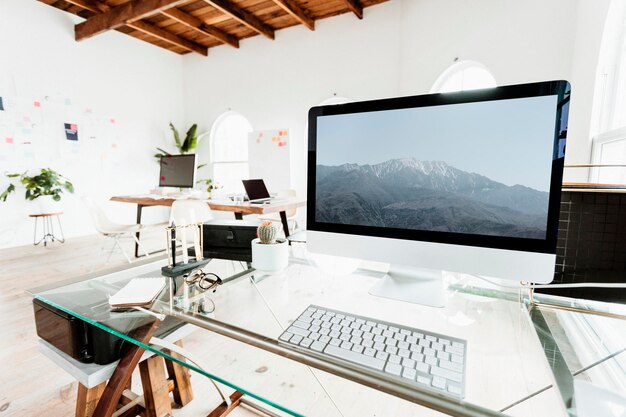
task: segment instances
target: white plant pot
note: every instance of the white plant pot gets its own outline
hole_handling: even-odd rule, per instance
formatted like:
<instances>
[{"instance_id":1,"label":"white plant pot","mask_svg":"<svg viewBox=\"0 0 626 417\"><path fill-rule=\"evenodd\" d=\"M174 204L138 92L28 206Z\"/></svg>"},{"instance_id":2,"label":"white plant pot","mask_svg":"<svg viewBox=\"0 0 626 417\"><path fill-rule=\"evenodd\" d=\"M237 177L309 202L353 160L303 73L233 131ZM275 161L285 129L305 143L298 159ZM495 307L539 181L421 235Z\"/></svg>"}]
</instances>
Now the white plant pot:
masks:
<instances>
[{"instance_id":1,"label":"white plant pot","mask_svg":"<svg viewBox=\"0 0 626 417\"><path fill-rule=\"evenodd\" d=\"M259 238L252 240L252 267L263 272L277 272L286 268L288 264L289 253L288 246L288 241L285 239L277 239L277 243L273 244L265 244L261 243Z\"/></svg>"},{"instance_id":2,"label":"white plant pot","mask_svg":"<svg viewBox=\"0 0 626 417\"><path fill-rule=\"evenodd\" d=\"M52 196L41 196L29 203L31 214L35 214L54 213L62 211L61 202L54 201Z\"/></svg>"}]
</instances>

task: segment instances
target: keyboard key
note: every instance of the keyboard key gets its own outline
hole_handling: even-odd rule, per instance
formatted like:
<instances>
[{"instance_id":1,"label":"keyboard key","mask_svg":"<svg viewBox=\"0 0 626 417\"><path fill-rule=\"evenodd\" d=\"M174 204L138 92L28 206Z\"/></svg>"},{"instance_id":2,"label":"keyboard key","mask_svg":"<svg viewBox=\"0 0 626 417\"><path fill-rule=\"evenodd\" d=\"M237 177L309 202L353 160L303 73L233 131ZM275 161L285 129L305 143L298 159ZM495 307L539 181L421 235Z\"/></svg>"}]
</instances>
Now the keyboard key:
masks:
<instances>
[{"instance_id":1,"label":"keyboard key","mask_svg":"<svg viewBox=\"0 0 626 417\"><path fill-rule=\"evenodd\" d=\"M425 357L424 356L423 354L416 352L412 352L411 355L411 359L415 360L417 362L423 362Z\"/></svg>"},{"instance_id":2,"label":"keyboard key","mask_svg":"<svg viewBox=\"0 0 626 417\"><path fill-rule=\"evenodd\" d=\"M436 366L437 364L437 359L433 356L426 356L424 362L430 365Z\"/></svg>"},{"instance_id":3,"label":"keyboard key","mask_svg":"<svg viewBox=\"0 0 626 417\"><path fill-rule=\"evenodd\" d=\"M334 346L338 346L340 345L342 341L340 339L336 338L332 338L329 343L330 345Z\"/></svg>"},{"instance_id":4,"label":"keyboard key","mask_svg":"<svg viewBox=\"0 0 626 417\"><path fill-rule=\"evenodd\" d=\"M396 364L400 364L402 358L399 356L392 354L389 357L389 358L388 362Z\"/></svg>"},{"instance_id":5,"label":"keyboard key","mask_svg":"<svg viewBox=\"0 0 626 417\"><path fill-rule=\"evenodd\" d=\"M429 348L424 348L423 351L424 355L429 356L435 357L436 353L437 352L433 349Z\"/></svg>"},{"instance_id":6,"label":"keyboard key","mask_svg":"<svg viewBox=\"0 0 626 417\"><path fill-rule=\"evenodd\" d=\"M349 334L343 333L338 337L342 340L345 341L349 341L351 337Z\"/></svg>"},{"instance_id":7,"label":"keyboard key","mask_svg":"<svg viewBox=\"0 0 626 417\"><path fill-rule=\"evenodd\" d=\"M387 337L384 343L388 346L396 346L397 344L397 340L390 337Z\"/></svg>"},{"instance_id":8,"label":"keyboard key","mask_svg":"<svg viewBox=\"0 0 626 417\"><path fill-rule=\"evenodd\" d=\"M329 335L332 338L338 338L340 336L340 332L335 330L334 330L330 332Z\"/></svg>"},{"instance_id":9,"label":"keyboard key","mask_svg":"<svg viewBox=\"0 0 626 417\"><path fill-rule=\"evenodd\" d=\"M317 333L311 333L309 336L309 338L313 340L317 340L319 339L321 335Z\"/></svg>"},{"instance_id":10,"label":"keyboard key","mask_svg":"<svg viewBox=\"0 0 626 417\"><path fill-rule=\"evenodd\" d=\"M388 329L393 332L395 333L399 332L400 329L397 327L393 326L389 326Z\"/></svg>"},{"instance_id":11,"label":"keyboard key","mask_svg":"<svg viewBox=\"0 0 626 417\"><path fill-rule=\"evenodd\" d=\"M309 324L306 323L299 320L298 320L293 323L292 322L292 326L294 326L306 330L309 328Z\"/></svg>"},{"instance_id":12,"label":"keyboard key","mask_svg":"<svg viewBox=\"0 0 626 417\"><path fill-rule=\"evenodd\" d=\"M363 331L359 330L353 330L352 333L353 336L362 337L363 335Z\"/></svg>"},{"instance_id":13,"label":"keyboard key","mask_svg":"<svg viewBox=\"0 0 626 417\"><path fill-rule=\"evenodd\" d=\"M430 341L433 342L433 341L436 342L437 340L437 338L433 336L429 335L428 335L424 337L426 338L425 339Z\"/></svg>"},{"instance_id":14,"label":"keyboard key","mask_svg":"<svg viewBox=\"0 0 626 417\"><path fill-rule=\"evenodd\" d=\"M362 338L354 336L352 336L350 340L352 343L357 344L362 344L363 340Z\"/></svg>"},{"instance_id":15,"label":"keyboard key","mask_svg":"<svg viewBox=\"0 0 626 417\"><path fill-rule=\"evenodd\" d=\"M380 323L376 325L378 326L377 327L381 329L385 330L389 327L387 325Z\"/></svg>"},{"instance_id":16,"label":"keyboard key","mask_svg":"<svg viewBox=\"0 0 626 417\"><path fill-rule=\"evenodd\" d=\"M375 342L383 342L385 341L385 337L381 335L376 335L376 337L375 335L373 339L374 341Z\"/></svg>"},{"instance_id":17,"label":"keyboard key","mask_svg":"<svg viewBox=\"0 0 626 417\"><path fill-rule=\"evenodd\" d=\"M332 338L326 335L322 335L321 337L320 335L319 341L323 343L328 343L331 339Z\"/></svg>"},{"instance_id":18,"label":"keyboard key","mask_svg":"<svg viewBox=\"0 0 626 417\"><path fill-rule=\"evenodd\" d=\"M322 322L322 320L317 319L315 320L314 320L310 323L314 326L320 326Z\"/></svg>"},{"instance_id":19,"label":"keyboard key","mask_svg":"<svg viewBox=\"0 0 626 417\"><path fill-rule=\"evenodd\" d=\"M449 383L448 386L448 391L451 393L459 396L462 395L462 391L461 387L455 384L451 383Z\"/></svg>"},{"instance_id":20,"label":"keyboard key","mask_svg":"<svg viewBox=\"0 0 626 417\"><path fill-rule=\"evenodd\" d=\"M340 319L340 320L345 318L345 315L344 314L336 313L335 316L336 318Z\"/></svg>"},{"instance_id":21,"label":"keyboard key","mask_svg":"<svg viewBox=\"0 0 626 417\"><path fill-rule=\"evenodd\" d=\"M403 366L402 377L405 378L412 380L415 380L416 374L417 374L415 370L415 369L404 367Z\"/></svg>"},{"instance_id":22,"label":"keyboard key","mask_svg":"<svg viewBox=\"0 0 626 417\"><path fill-rule=\"evenodd\" d=\"M432 348L436 350L443 350L444 346L443 344L436 342L432 342L431 345Z\"/></svg>"},{"instance_id":23,"label":"keyboard key","mask_svg":"<svg viewBox=\"0 0 626 417\"><path fill-rule=\"evenodd\" d=\"M298 321L309 324L313 321L312 317L300 317L298 320Z\"/></svg>"},{"instance_id":24,"label":"keyboard key","mask_svg":"<svg viewBox=\"0 0 626 417\"><path fill-rule=\"evenodd\" d=\"M392 338L394 334L391 330L384 330L382 335L386 337L387 338Z\"/></svg>"},{"instance_id":25,"label":"keyboard key","mask_svg":"<svg viewBox=\"0 0 626 417\"><path fill-rule=\"evenodd\" d=\"M361 345L355 344L352 348L351 350L356 352L359 353L363 353L364 349L365 348Z\"/></svg>"},{"instance_id":26,"label":"keyboard key","mask_svg":"<svg viewBox=\"0 0 626 417\"><path fill-rule=\"evenodd\" d=\"M375 343L371 340L364 340L362 344L364 344L362 345L368 348L372 348L374 344Z\"/></svg>"},{"instance_id":27,"label":"keyboard key","mask_svg":"<svg viewBox=\"0 0 626 417\"><path fill-rule=\"evenodd\" d=\"M384 360L383 361L387 359L389 355L387 352L382 351L378 351L375 356L378 359Z\"/></svg>"},{"instance_id":28,"label":"keyboard key","mask_svg":"<svg viewBox=\"0 0 626 417\"><path fill-rule=\"evenodd\" d=\"M372 326L366 324L361 326L361 330L365 332L370 332L372 330Z\"/></svg>"},{"instance_id":29,"label":"keyboard key","mask_svg":"<svg viewBox=\"0 0 626 417\"><path fill-rule=\"evenodd\" d=\"M415 369L418 371L426 374L429 373L429 368L431 367L427 364L420 362L416 362L416 364Z\"/></svg>"},{"instance_id":30,"label":"keyboard key","mask_svg":"<svg viewBox=\"0 0 626 417\"><path fill-rule=\"evenodd\" d=\"M431 379L430 377L418 375L417 378L417 382L430 386L431 384Z\"/></svg>"},{"instance_id":31,"label":"keyboard key","mask_svg":"<svg viewBox=\"0 0 626 417\"><path fill-rule=\"evenodd\" d=\"M435 376L432 381L432 386L445 390L446 388L446 380L443 378Z\"/></svg>"},{"instance_id":32,"label":"keyboard key","mask_svg":"<svg viewBox=\"0 0 626 417\"><path fill-rule=\"evenodd\" d=\"M416 362L415 360L404 358L402 361L402 363L403 367L414 368L415 368Z\"/></svg>"},{"instance_id":33,"label":"keyboard key","mask_svg":"<svg viewBox=\"0 0 626 417\"><path fill-rule=\"evenodd\" d=\"M287 330L290 332L296 335L298 335L302 337L309 337L307 336L311 333L307 330L306 330L296 327L291 327Z\"/></svg>"},{"instance_id":34,"label":"keyboard key","mask_svg":"<svg viewBox=\"0 0 626 417\"><path fill-rule=\"evenodd\" d=\"M406 338L406 342L410 344L414 344L417 343L417 337L413 336L407 336Z\"/></svg>"},{"instance_id":35,"label":"keyboard key","mask_svg":"<svg viewBox=\"0 0 626 417\"><path fill-rule=\"evenodd\" d=\"M342 327L340 324L334 324L333 326L332 324L331 330L334 331L341 331Z\"/></svg>"},{"instance_id":36,"label":"keyboard key","mask_svg":"<svg viewBox=\"0 0 626 417\"><path fill-rule=\"evenodd\" d=\"M335 317L330 320L330 322L333 324L339 324L341 323L341 319L337 317Z\"/></svg>"},{"instance_id":37,"label":"keyboard key","mask_svg":"<svg viewBox=\"0 0 626 417\"><path fill-rule=\"evenodd\" d=\"M290 340L291 343L295 344L299 344L303 339L303 337L299 335L294 335Z\"/></svg>"},{"instance_id":38,"label":"keyboard key","mask_svg":"<svg viewBox=\"0 0 626 417\"><path fill-rule=\"evenodd\" d=\"M328 335L330 332L331 331L327 328L322 327L319 332L320 334L324 335Z\"/></svg>"},{"instance_id":39,"label":"keyboard key","mask_svg":"<svg viewBox=\"0 0 626 417\"><path fill-rule=\"evenodd\" d=\"M355 317L351 316L346 316L346 320L351 321L349 322L353 322L357 319Z\"/></svg>"},{"instance_id":40,"label":"keyboard key","mask_svg":"<svg viewBox=\"0 0 626 417\"><path fill-rule=\"evenodd\" d=\"M300 346L307 347L311 346L312 342L313 344L313 339L308 338L304 338L300 343Z\"/></svg>"},{"instance_id":41,"label":"keyboard key","mask_svg":"<svg viewBox=\"0 0 626 417\"><path fill-rule=\"evenodd\" d=\"M354 322L353 321L350 325L351 328L355 330L359 330L361 326L359 323Z\"/></svg>"},{"instance_id":42,"label":"keyboard key","mask_svg":"<svg viewBox=\"0 0 626 417\"><path fill-rule=\"evenodd\" d=\"M375 342L373 347L378 351L384 351L386 347L383 343L379 342Z\"/></svg>"},{"instance_id":43,"label":"keyboard key","mask_svg":"<svg viewBox=\"0 0 626 417\"><path fill-rule=\"evenodd\" d=\"M385 361L380 359L340 348L332 345L328 345L324 350L324 353L349 361L376 369L383 370L384 365Z\"/></svg>"},{"instance_id":44,"label":"keyboard key","mask_svg":"<svg viewBox=\"0 0 626 417\"><path fill-rule=\"evenodd\" d=\"M355 321L360 324L365 324L365 320L359 318L358 317Z\"/></svg>"},{"instance_id":45,"label":"keyboard key","mask_svg":"<svg viewBox=\"0 0 626 417\"><path fill-rule=\"evenodd\" d=\"M397 345L398 348L401 349L406 349L408 350L410 345L409 344L409 343L403 341L399 341Z\"/></svg>"},{"instance_id":46,"label":"keyboard key","mask_svg":"<svg viewBox=\"0 0 626 417\"><path fill-rule=\"evenodd\" d=\"M353 330L349 327L342 327L340 331L341 333L350 335L352 331Z\"/></svg>"},{"instance_id":47,"label":"keyboard key","mask_svg":"<svg viewBox=\"0 0 626 417\"><path fill-rule=\"evenodd\" d=\"M406 337L404 334L399 333L395 333L393 337L397 340L400 341L404 341Z\"/></svg>"},{"instance_id":48,"label":"keyboard key","mask_svg":"<svg viewBox=\"0 0 626 417\"><path fill-rule=\"evenodd\" d=\"M424 335L422 333L414 331L414 332L411 334L415 337L419 339L423 338Z\"/></svg>"},{"instance_id":49,"label":"keyboard key","mask_svg":"<svg viewBox=\"0 0 626 417\"><path fill-rule=\"evenodd\" d=\"M343 326L348 327L350 325L350 321L346 319L342 319L340 324Z\"/></svg>"},{"instance_id":50,"label":"keyboard key","mask_svg":"<svg viewBox=\"0 0 626 417\"><path fill-rule=\"evenodd\" d=\"M450 358L450 354L446 352L442 351L438 351L436 356L437 356L438 359L448 361Z\"/></svg>"},{"instance_id":51,"label":"keyboard key","mask_svg":"<svg viewBox=\"0 0 626 417\"><path fill-rule=\"evenodd\" d=\"M390 374L400 376L402 371L402 366L398 364L392 363L387 363L387 365L385 368L385 372L389 373Z\"/></svg>"},{"instance_id":52,"label":"keyboard key","mask_svg":"<svg viewBox=\"0 0 626 417\"><path fill-rule=\"evenodd\" d=\"M352 348L353 344L352 343L348 341L344 341L341 345L340 347L344 349L348 349L348 350Z\"/></svg>"},{"instance_id":53,"label":"keyboard key","mask_svg":"<svg viewBox=\"0 0 626 417\"><path fill-rule=\"evenodd\" d=\"M396 354L398 351L397 347L393 346L386 346L385 351L392 354Z\"/></svg>"},{"instance_id":54,"label":"keyboard key","mask_svg":"<svg viewBox=\"0 0 626 417\"><path fill-rule=\"evenodd\" d=\"M422 346L416 345L411 345L410 350L412 352L421 353L422 351Z\"/></svg>"},{"instance_id":55,"label":"keyboard key","mask_svg":"<svg viewBox=\"0 0 626 417\"><path fill-rule=\"evenodd\" d=\"M437 376L438 376L457 382L461 383L463 380L462 374L452 371L435 366L434 365L431 369L431 374Z\"/></svg>"},{"instance_id":56,"label":"keyboard key","mask_svg":"<svg viewBox=\"0 0 626 417\"><path fill-rule=\"evenodd\" d=\"M411 335L411 331L410 331L406 329L402 329L401 328L400 333L406 336L410 336Z\"/></svg>"},{"instance_id":57,"label":"keyboard key","mask_svg":"<svg viewBox=\"0 0 626 417\"><path fill-rule=\"evenodd\" d=\"M462 364L463 362L463 356L461 355L451 354L451 361L453 362Z\"/></svg>"},{"instance_id":58,"label":"keyboard key","mask_svg":"<svg viewBox=\"0 0 626 417\"><path fill-rule=\"evenodd\" d=\"M333 312L328 311L324 314L331 317L335 316L335 313Z\"/></svg>"},{"instance_id":59,"label":"keyboard key","mask_svg":"<svg viewBox=\"0 0 626 417\"><path fill-rule=\"evenodd\" d=\"M453 342L452 341L452 346L455 347L463 349L464 348L464 344L459 342L455 342L457 341Z\"/></svg>"},{"instance_id":60,"label":"keyboard key","mask_svg":"<svg viewBox=\"0 0 626 417\"><path fill-rule=\"evenodd\" d=\"M368 332L367 332L363 334L362 337L367 340L373 340L374 336L372 333Z\"/></svg>"},{"instance_id":61,"label":"keyboard key","mask_svg":"<svg viewBox=\"0 0 626 417\"><path fill-rule=\"evenodd\" d=\"M367 347L366 346L363 353L368 356L373 356L375 355L377 351L371 348Z\"/></svg>"},{"instance_id":62,"label":"keyboard key","mask_svg":"<svg viewBox=\"0 0 626 417\"><path fill-rule=\"evenodd\" d=\"M313 319L321 319L323 316L323 314L319 312L317 312L315 313L311 316Z\"/></svg>"},{"instance_id":63,"label":"keyboard key","mask_svg":"<svg viewBox=\"0 0 626 417\"><path fill-rule=\"evenodd\" d=\"M429 341L424 339L420 339L418 344L421 346L428 348L430 347L430 343Z\"/></svg>"},{"instance_id":64,"label":"keyboard key","mask_svg":"<svg viewBox=\"0 0 626 417\"><path fill-rule=\"evenodd\" d=\"M322 352L326 344L319 341L316 341L311 344L311 349L320 352Z\"/></svg>"},{"instance_id":65,"label":"keyboard key","mask_svg":"<svg viewBox=\"0 0 626 417\"><path fill-rule=\"evenodd\" d=\"M289 341L289 340L293 335L292 333L286 332L279 337L280 340L286 341L285 342Z\"/></svg>"},{"instance_id":66,"label":"keyboard key","mask_svg":"<svg viewBox=\"0 0 626 417\"><path fill-rule=\"evenodd\" d=\"M321 327L327 329L331 328L332 324L329 322L323 322L321 325Z\"/></svg>"},{"instance_id":67,"label":"keyboard key","mask_svg":"<svg viewBox=\"0 0 626 417\"><path fill-rule=\"evenodd\" d=\"M381 328L376 327L372 329L371 332L376 335L381 335L383 331Z\"/></svg>"},{"instance_id":68,"label":"keyboard key","mask_svg":"<svg viewBox=\"0 0 626 417\"><path fill-rule=\"evenodd\" d=\"M444 345L451 345L451 342L449 340L441 338L438 339L439 343L440 343Z\"/></svg>"},{"instance_id":69,"label":"keyboard key","mask_svg":"<svg viewBox=\"0 0 626 417\"><path fill-rule=\"evenodd\" d=\"M398 355L405 358L409 358L410 356L410 351L406 349L399 349L398 351Z\"/></svg>"}]
</instances>

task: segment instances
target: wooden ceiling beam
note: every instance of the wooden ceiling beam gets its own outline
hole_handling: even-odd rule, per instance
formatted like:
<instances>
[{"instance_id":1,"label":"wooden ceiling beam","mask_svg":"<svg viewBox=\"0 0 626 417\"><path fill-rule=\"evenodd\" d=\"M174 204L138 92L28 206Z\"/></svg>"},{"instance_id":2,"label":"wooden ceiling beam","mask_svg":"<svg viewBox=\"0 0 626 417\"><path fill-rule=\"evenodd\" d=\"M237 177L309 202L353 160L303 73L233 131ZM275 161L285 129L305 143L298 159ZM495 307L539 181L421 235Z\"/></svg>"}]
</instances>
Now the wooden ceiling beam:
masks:
<instances>
[{"instance_id":1,"label":"wooden ceiling beam","mask_svg":"<svg viewBox=\"0 0 626 417\"><path fill-rule=\"evenodd\" d=\"M83 22L75 26L75 39L78 41L94 36L112 29L116 29L129 23L135 21L148 17L168 8L175 7L190 0L132 0L128 2L102 13L97 14Z\"/></svg>"},{"instance_id":2,"label":"wooden ceiling beam","mask_svg":"<svg viewBox=\"0 0 626 417\"><path fill-rule=\"evenodd\" d=\"M209 4L238 21L247 27L273 40L274 38L274 29L263 22L253 14L243 9L227 0L203 0L204 2Z\"/></svg>"},{"instance_id":3,"label":"wooden ceiling beam","mask_svg":"<svg viewBox=\"0 0 626 417\"><path fill-rule=\"evenodd\" d=\"M236 48L239 48L239 40L237 37L230 34L215 27L206 24L198 18L190 14L184 12L179 9L173 8L161 12L162 14L167 16L204 35L207 35L223 43L228 44Z\"/></svg>"},{"instance_id":4,"label":"wooden ceiling beam","mask_svg":"<svg viewBox=\"0 0 626 417\"><path fill-rule=\"evenodd\" d=\"M359 2L358 0L345 0L345 2L350 10L360 19L363 19L363 8Z\"/></svg>"},{"instance_id":5,"label":"wooden ceiling beam","mask_svg":"<svg viewBox=\"0 0 626 417\"><path fill-rule=\"evenodd\" d=\"M276 4L293 17L308 28L313 31L315 30L315 20L310 17L307 12L300 7L297 3L292 0L273 0L275 4Z\"/></svg>"},{"instance_id":6,"label":"wooden ceiling beam","mask_svg":"<svg viewBox=\"0 0 626 417\"><path fill-rule=\"evenodd\" d=\"M197 43L181 37L152 24L142 21L135 21L126 25L130 27L149 34L162 40L190 51L204 56L208 56L208 49L205 47Z\"/></svg>"},{"instance_id":7,"label":"wooden ceiling beam","mask_svg":"<svg viewBox=\"0 0 626 417\"><path fill-rule=\"evenodd\" d=\"M182 48L189 51L198 53L205 56L208 56L208 49L196 43L180 37L170 32L164 30L154 25L144 22L137 21L132 23L128 23L127 26ZM81 7L95 13L105 13L112 9L111 7L96 0L66 0L67 2Z\"/></svg>"}]
</instances>

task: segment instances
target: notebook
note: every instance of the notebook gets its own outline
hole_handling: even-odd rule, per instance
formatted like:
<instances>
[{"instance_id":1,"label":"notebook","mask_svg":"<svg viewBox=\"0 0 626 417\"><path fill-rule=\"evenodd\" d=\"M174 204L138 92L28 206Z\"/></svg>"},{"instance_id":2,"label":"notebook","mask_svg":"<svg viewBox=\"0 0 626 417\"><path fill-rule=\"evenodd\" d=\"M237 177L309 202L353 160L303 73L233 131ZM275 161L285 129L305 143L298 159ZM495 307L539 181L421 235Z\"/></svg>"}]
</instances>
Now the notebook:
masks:
<instances>
[{"instance_id":1,"label":"notebook","mask_svg":"<svg viewBox=\"0 0 626 417\"><path fill-rule=\"evenodd\" d=\"M158 278L133 278L122 288L116 293L109 298L109 304L113 307L120 307L143 306L152 303L162 291L165 286L165 279L160 277Z\"/></svg>"}]
</instances>

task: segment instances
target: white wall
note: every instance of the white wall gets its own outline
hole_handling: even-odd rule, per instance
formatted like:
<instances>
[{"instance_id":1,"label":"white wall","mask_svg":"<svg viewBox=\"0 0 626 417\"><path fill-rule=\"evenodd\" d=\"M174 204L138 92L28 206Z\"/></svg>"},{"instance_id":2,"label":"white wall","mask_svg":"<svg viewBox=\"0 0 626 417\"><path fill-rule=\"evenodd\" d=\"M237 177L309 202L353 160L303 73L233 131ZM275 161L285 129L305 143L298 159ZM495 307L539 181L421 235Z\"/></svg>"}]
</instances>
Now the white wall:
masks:
<instances>
[{"instance_id":1,"label":"white wall","mask_svg":"<svg viewBox=\"0 0 626 417\"><path fill-rule=\"evenodd\" d=\"M601 33L607 1L582 0L581 12L577 0L534 0L521 2L513 0L394 0L365 10L365 18L361 21L350 13L318 22L314 33L301 26L279 31L273 43L260 36L242 41L240 50L226 47L212 49L208 59L192 56L184 57L185 95L185 115L188 122L197 122L207 129L220 113L230 108L247 116L255 129L287 127L291 129L292 149L292 182L300 194L305 192L306 115L309 108L335 93L357 100L426 93L440 74L458 58L478 61L489 67L500 85L551 79L566 79L572 82L574 95L572 112L579 120L571 123L568 160L579 162L588 161L587 117L590 110L584 101L593 90L593 76L597 51L597 36ZM205 145L199 153L207 160L209 148ZM585 14L597 4L597 8L586 21ZM585 93L576 104L578 88Z\"/></svg>"},{"instance_id":2,"label":"white wall","mask_svg":"<svg viewBox=\"0 0 626 417\"><path fill-rule=\"evenodd\" d=\"M117 32L112 32L78 43L74 41L73 25L83 20L37 1L11 0L0 0L0 96L16 97L22 100L42 100L43 111L47 111L43 96L49 96L56 100L71 99L73 114L89 107L98 116L115 118L118 146L114 163L101 160L101 155L86 154L75 157L66 157L58 152L41 152L31 161L19 157L0 161L0 173L50 166L71 179L76 187L76 195L63 197L65 215L62 220L67 237L96 233L78 195L86 194L105 205L114 220L133 224L135 219L134 206L106 201L112 194L145 193L156 185L158 178L158 166L152 159L154 148L169 141L167 125L170 120L180 125L183 119L182 60L180 56ZM17 195L12 195L6 203L0 203L0 247L15 246L31 242L34 222L25 215L29 207L24 201L22 189ZM53 145L59 140L48 127L43 139ZM163 216L163 209L147 210L148 219ZM0 186L6 186L5 178L1 177Z\"/></svg>"}]
</instances>

